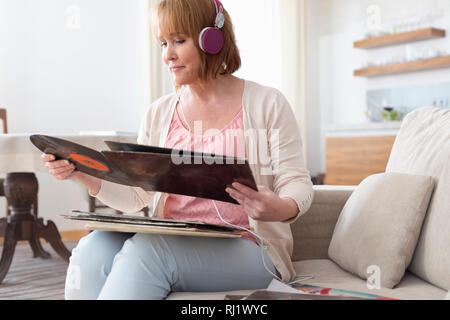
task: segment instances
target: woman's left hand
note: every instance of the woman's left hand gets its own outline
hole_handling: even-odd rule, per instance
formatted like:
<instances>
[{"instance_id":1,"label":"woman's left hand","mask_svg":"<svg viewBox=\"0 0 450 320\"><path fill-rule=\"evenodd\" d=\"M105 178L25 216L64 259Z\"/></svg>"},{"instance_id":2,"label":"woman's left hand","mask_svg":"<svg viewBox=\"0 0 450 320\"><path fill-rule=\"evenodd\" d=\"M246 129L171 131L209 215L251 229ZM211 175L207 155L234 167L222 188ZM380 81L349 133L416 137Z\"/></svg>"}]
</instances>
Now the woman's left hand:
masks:
<instances>
[{"instance_id":1,"label":"woman's left hand","mask_svg":"<svg viewBox=\"0 0 450 320\"><path fill-rule=\"evenodd\" d=\"M281 198L265 186L258 186L258 192L240 183L234 182L232 185L233 188L226 188L226 192L241 205L245 208L244 209L248 216L255 220L266 221L283 221L288 220L296 216L299 211L297 206L294 200L290 198Z\"/></svg>"}]
</instances>

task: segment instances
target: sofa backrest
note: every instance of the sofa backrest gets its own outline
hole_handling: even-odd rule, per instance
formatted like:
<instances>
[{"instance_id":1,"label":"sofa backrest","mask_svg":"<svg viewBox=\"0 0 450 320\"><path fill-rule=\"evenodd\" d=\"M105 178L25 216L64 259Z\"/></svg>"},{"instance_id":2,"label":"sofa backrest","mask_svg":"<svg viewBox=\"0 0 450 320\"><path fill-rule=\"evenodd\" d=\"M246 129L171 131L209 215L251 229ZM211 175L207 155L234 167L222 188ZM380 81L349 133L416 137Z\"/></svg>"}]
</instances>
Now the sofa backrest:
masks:
<instances>
[{"instance_id":1,"label":"sofa backrest","mask_svg":"<svg viewBox=\"0 0 450 320\"><path fill-rule=\"evenodd\" d=\"M445 290L450 290L450 110L434 107L424 107L411 112L406 116L398 133L385 172L396 172L431 176L435 179L436 185L424 221L419 239L409 270L421 278Z\"/></svg>"}]
</instances>

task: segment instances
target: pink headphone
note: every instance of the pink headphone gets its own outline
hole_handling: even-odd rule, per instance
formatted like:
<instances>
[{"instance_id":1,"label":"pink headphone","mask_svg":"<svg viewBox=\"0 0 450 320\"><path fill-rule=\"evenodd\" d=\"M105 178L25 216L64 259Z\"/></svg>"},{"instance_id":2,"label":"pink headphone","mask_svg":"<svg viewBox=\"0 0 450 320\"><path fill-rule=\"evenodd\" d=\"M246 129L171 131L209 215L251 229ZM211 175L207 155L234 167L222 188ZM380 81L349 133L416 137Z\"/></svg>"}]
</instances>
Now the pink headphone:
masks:
<instances>
[{"instance_id":1,"label":"pink headphone","mask_svg":"<svg viewBox=\"0 0 450 320\"><path fill-rule=\"evenodd\" d=\"M222 33L220 30L223 26L225 22L225 17L223 13L224 9L222 3L218 0L214 0L215 5L216 9L216 15L214 23L214 27L207 27L202 30L199 35L199 45L202 51L208 54L216 54L220 52L223 47L224 41Z\"/></svg>"}]
</instances>

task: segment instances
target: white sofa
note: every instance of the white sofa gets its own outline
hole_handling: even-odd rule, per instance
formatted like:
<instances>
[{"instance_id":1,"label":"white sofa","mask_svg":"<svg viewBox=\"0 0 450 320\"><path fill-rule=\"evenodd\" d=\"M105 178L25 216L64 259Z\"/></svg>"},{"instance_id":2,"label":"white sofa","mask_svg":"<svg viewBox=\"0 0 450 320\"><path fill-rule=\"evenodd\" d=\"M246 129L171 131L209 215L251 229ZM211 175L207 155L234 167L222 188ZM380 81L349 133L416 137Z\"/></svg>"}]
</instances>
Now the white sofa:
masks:
<instances>
[{"instance_id":1,"label":"white sofa","mask_svg":"<svg viewBox=\"0 0 450 320\"><path fill-rule=\"evenodd\" d=\"M324 186L315 186L314 202L308 212L291 225L294 239L294 249L292 260L298 275L313 275L312 279L302 282L308 284L362 292L400 299L444 299L450 289L450 110L432 107L424 107L411 112L405 117L394 144L387 167L386 172L406 173L433 177L435 185L412 258L402 279L394 288L369 289L367 281L343 269L329 258L328 252L338 218L345 204L356 187ZM168 299L223 299L226 294L250 294L253 290L226 292L172 293Z\"/></svg>"}]
</instances>

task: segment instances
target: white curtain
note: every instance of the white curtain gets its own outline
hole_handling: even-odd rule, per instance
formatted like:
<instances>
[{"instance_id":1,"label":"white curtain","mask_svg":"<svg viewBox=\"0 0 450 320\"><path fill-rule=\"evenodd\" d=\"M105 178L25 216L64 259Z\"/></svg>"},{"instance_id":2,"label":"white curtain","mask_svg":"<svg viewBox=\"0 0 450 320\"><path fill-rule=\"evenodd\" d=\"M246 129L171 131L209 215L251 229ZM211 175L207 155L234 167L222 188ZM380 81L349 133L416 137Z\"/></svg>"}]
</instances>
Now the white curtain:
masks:
<instances>
[{"instance_id":1,"label":"white curtain","mask_svg":"<svg viewBox=\"0 0 450 320\"><path fill-rule=\"evenodd\" d=\"M235 75L277 88L284 94L292 106L301 130L304 152L306 158L305 87L305 58L306 26L305 15L306 7L305 0L221 0L228 11L234 24L236 36L242 59L242 68Z\"/></svg>"},{"instance_id":2,"label":"white curtain","mask_svg":"<svg viewBox=\"0 0 450 320\"><path fill-rule=\"evenodd\" d=\"M305 0L222 0L223 5L230 15L233 22L238 46L241 54L242 66L240 70L236 72L236 76L250 80L279 89L286 96L294 111L301 129L305 155L306 155L305 116ZM159 46L152 40L150 53L151 59L151 95L152 101L161 96L174 90L167 68L162 65ZM158 2L158 0L148 0L151 5Z\"/></svg>"},{"instance_id":3,"label":"white curtain","mask_svg":"<svg viewBox=\"0 0 450 320\"><path fill-rule=\"evenodd\" d=\"M305 17L306 5L305 0L278 0L281 6L281 12L280 19L282 35L282 40L280 58L282 62L282 82L280 90L284 93L294 109L295 114L301 130L305 159L306 161L306 124L306 30L306 15Z\"/></svg>"},{"instance_id":4,"label":"white curtain","mask_svg":"<svg viewBox=\"0 0 450 320\"><path fill-rule=\"evenodd\" d=\"M175 88L172 82L171 76L166 65L163 63L160 50L160 46L154 38L152 32L150 32L150 72L150 101L152 102L163 96L172 92L174 92ZM150 9L161 0L148 0ZM149 12L149 19L151 19L150 10Z\"/></svg>"}]
</instances>

